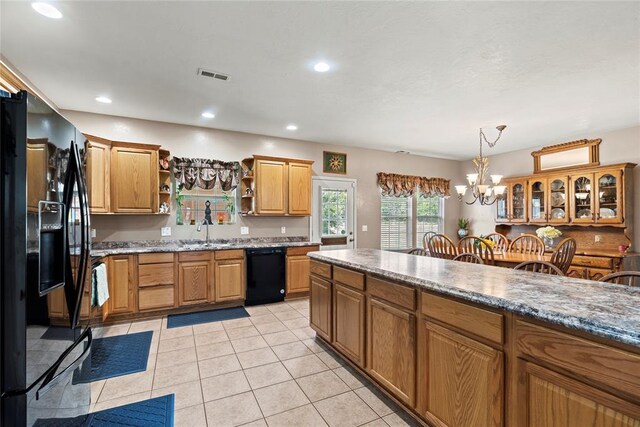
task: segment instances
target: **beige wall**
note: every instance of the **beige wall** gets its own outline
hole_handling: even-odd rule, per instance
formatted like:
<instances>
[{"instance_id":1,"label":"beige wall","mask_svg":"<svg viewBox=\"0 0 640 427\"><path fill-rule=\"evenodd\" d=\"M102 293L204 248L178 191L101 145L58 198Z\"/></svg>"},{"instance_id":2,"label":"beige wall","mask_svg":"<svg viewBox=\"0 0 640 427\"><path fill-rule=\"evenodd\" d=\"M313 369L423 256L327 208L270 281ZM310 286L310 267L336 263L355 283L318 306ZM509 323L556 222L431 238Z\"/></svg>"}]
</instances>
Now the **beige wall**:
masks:
<instances>
[{"instance_id":1,"label":"beige wall","mask_svg":"<svg viewBox=\"0 0 640 427\"><path fill-rule=\"evenodd\" d=\"M456 161L339 146L332 146L291 139L276 138L259 135L226 131L73 111L62 111L64 115L83 132L115 140L159 144L176 156L212 158L228 161L240 160L255 154L279 156L314 160L313 170L315 175L322 175L322 150L331 150L348 153L348 178L358 179L357 207L357 247L379 248L380 198L376 182L376 173L381 171L452 179L452 184L460 180L460 162ZM92 227L98 231L96 241L122 240L160 239L160 226L172 226L172 239L191 238L204 238L204 232L197 233L194 226L176 226L174 214L170 216L92 216ZM212 226L211 231L214 238L240 237L240 226L247 225L250 229L249 237L281 236L280 227L286 225L288 236L309 236L309 218L248 218L239 218L238 225ZM454 234L461 204L454 196L445 202L445 233ZM368 226L368 232L360 231L363 224Z\"/></svg>"},{"instance_id":2,"label":"beige wall","mask_svg":"<svg viewBox=\"0 0 640 427\"><path fill-rule=\"evenodd\" d=\"M585 136L585 138L603 138L600 147L600 159L601 165L629 162L640 164L640 127L635 127L605 133ZM533 159L530 153L541 147L521 150L490 157L490 173L497 173L502 174L506 177L527 175L533 173ZM485 234L493 231L495 227L495 206L464 205L461 210L461 215L472 219L471 229L474 234ZM636 251L640 250L640 167L635 167L634 172L634 220L635 230L633 238L633 246ZM470 161L460 163L460 177L472 171L472 165ZM562 141L544 142L544 145L551 145Z\"/></svg>"}]
</instances>

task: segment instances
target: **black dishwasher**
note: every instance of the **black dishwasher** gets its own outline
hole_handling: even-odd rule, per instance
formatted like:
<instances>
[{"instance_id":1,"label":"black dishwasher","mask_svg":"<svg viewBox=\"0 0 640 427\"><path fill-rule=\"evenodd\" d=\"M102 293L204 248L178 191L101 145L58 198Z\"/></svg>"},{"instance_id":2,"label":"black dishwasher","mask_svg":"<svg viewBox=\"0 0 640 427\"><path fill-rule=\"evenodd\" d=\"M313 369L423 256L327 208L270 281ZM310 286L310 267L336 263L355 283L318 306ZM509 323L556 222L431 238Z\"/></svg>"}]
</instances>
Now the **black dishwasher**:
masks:
<instances>
[{"instance_id":1,"label":"black dishwasher","mask_svg":"<svg viewBox=\"0 0 640 427\"><path fill-rule=\"evenodd\" d=\"M264 249L246 249L247 263L247 288L245 305L249 306L252 305L263 304L284 301L285 293L285 254L286 252L284 248L268 248Z\"/></svg>"}]
</instances>

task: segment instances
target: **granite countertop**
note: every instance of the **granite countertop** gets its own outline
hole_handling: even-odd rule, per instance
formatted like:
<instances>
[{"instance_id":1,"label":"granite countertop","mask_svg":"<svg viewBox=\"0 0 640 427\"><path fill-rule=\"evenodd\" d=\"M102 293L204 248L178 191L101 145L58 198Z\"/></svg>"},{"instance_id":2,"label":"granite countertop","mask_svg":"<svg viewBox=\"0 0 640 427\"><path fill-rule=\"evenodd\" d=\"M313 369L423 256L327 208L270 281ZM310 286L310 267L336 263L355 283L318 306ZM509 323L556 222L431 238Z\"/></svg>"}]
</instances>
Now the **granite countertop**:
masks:
<instances>
[{"instance_id":1,"label":"granite countertop","mask_svg":"<svg viewBox=\"0 0 640 427\"><path fill-rule=\"evenodd\" d=\"M311 258L360 271L373 274L418 288L456 297L578 330L627 344L640 347L640 288L607 284L587 280L547 275L491 266L473 264L371 249L356 249L315 252L308 254Z\"/></svg>"},{"instance_id":2,"label":"granite countertop","mask_svg":"<svg viewBox=\"0 0 640 427\"><path fill-rule=\"evenodd\" d=\"M311 242L305 237L290 237L286 238L249 238L227 239L212 239L209 246L205 246L203 240L178 240L166 241L156 240L103 242L92 245L91 256L100 256L162 252L178 252L212 250L239 249L264 248L275 247L300 247L322 245L318 242Z\"/></svg>"}]
</instances>

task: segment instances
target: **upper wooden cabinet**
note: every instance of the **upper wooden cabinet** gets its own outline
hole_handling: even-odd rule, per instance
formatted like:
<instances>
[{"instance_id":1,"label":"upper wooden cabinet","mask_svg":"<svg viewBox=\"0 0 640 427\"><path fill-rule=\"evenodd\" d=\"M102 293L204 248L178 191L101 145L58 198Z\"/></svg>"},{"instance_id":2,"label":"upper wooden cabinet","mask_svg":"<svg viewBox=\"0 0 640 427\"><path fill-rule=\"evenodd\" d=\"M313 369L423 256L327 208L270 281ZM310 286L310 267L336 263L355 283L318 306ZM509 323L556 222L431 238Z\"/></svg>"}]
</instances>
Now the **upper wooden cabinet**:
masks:
<instances>
[{"instance_id":1,"label":"upper wooden cabinet","mask_svg":"<svg viewBox=\"0 0 640 427\"><path fill-rule=\"evenodd\" d=\"M251 158L243 160L243 173L241 190L242 196L241 212L246 215L267 216L307 216L311 214L311 182L313 161L261 156L255 155Z\"/></svg>"},{"instance_id":2,"label":"upper wooden cabinet","mask_svg":"<svg viewBox=\"0 0 640 427\"><path fill-rule=\"evenodd\" d=\"M87 134L86 153L86 172L91 214L158 214L160 193L159 188L159 152L160 146L154 145L112 141Z\"/></svg>"},{"instance_id":3,"label":"upper wooden cabinet","mask_svg":"<svg viewBox=\"0 0 640 427\"><path fill-rule=\"evenodd\" d=\"M625 226L632 214L633 179L632 174L635 164L627 163L607 166L575 169L564 172L557 171L537 174L532 176L505 179L505 185L507 186L505 199L497 201L496 222L507 223L590 225L602 225Z\"/></svg>"},{"instance_id":4,"label":"upper wooden cabinet","mask_svg":"<svg viewBox=\"0 0 640 427\"><path fill-rule=\"evenodd\" d=\"M57 196L55 193L55 188L47 188L49 182L54 183L54 179L51 175L55 174L55 167L49 164L49 160L55 150L55 146L48 142L47 138L41 138L39 139L28 139L26 148L27 160L27 179L28 183L27 190L27 208L28 212L38 212L39 201L50 200L58 200Z\"/></svg>"}]
</instances>

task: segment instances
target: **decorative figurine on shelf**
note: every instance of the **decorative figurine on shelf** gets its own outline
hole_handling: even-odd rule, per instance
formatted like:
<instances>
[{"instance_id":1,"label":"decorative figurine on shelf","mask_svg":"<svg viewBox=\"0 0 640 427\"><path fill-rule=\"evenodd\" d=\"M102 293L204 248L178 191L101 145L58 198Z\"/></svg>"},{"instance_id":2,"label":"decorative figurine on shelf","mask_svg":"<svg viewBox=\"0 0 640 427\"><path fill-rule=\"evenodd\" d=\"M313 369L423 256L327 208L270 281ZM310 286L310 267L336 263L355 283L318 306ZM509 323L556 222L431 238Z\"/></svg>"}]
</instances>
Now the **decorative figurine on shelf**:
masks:
<instances>
[{"instance_id":1,"label":"decorative figurine on shelf","mask_svg":"<svg viewBox=\"0 0 640 427\"><path fill-rule=\"evenodd\" d=\"M218 225L223 225L224 223L225 218L226 214L223 212L218 212L217 215L217 221Z\"/></svg>"},{"instance_id":2,"label":"decorative figurine on shelf","mask_svg":"<svg viewBox=\"0 0 640 427\"><path fill-rule=\"evenodd\" d=\"M159 209L159 213L164 214L169 212L169 207L167 203L165 202L164 202L160 205Z\"/></svg>"},{"instance_id":3,"label":"decorative figurine on shelf","mask_svg":"<svg viewBox=\"0 0 640 427\"><path fill-rule=\"evenodd\" d=\"M170 186L167 184L163 184L160 188L161 191L164 192L170 192Z\"/></svg>"},{"instance_id":4,"label":"decorative figurine on shelf","mask_svg":"<svg viewBox=\"0 0 640 427\"><path fill-rule=\"evenodd\" d=\"M253 189L249 188L247 188L245 192L247 196L252 196L254 194Z\"/></svg>"},{"instance_id":5,"label":"decorative figurine on shelf","mask_svg":"<svg viewBox=\"0 0 640 427\"><path fill-rule=\"evenodd\" d=\"M168 158L164 157L159 159L159 165L161 170L168 170L169 168L169 162Z\"/></svg>"},{"instance_id":6,"label":"decorative figurine on shelf","mask_svg":"<svg viewBox=\"0 0 640 427\"><path fill-rule=\"evenodd\" d=\"M212 212L211 207L211 203L208 199L205 203L205 212L204 210L205 216L205 220L206 220L208 224L213 225L211 214Z\"/></svg>"}]
</instances>

